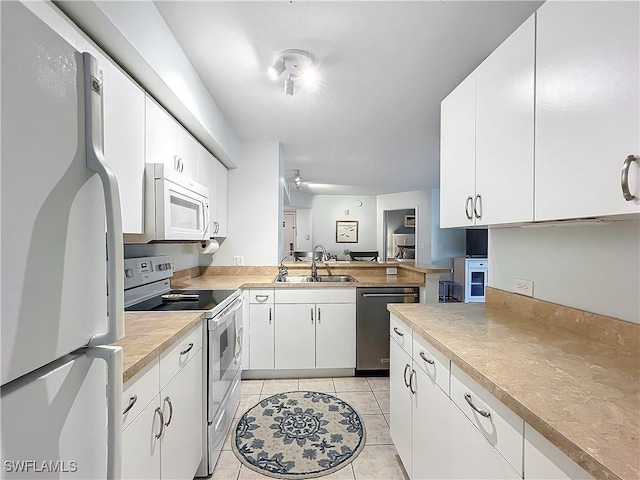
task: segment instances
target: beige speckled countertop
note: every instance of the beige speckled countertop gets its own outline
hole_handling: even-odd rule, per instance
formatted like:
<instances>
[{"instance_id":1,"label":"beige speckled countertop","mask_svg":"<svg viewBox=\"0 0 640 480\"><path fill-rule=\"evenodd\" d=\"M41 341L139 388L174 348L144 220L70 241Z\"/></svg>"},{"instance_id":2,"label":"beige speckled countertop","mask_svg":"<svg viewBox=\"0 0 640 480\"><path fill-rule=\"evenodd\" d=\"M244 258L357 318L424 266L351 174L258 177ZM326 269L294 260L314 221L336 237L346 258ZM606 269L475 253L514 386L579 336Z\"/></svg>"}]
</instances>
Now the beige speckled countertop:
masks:
<instances>
[{"instance_id":1,"label":"beige speckled countertop","mask_svg":"<svg viewBox=\"0 0 640 480\"><path fill-rule=\"evenodd\" d=\"M636 479L640 476L640 355L636 347L607 344L542 321L538 317L521 315L503 304L417 304L389 305L389 310L412 327L419 334L596 478L621 478Z\"/></svg>"},{"instance_id":2,"label":"beige speckled countertop","mask_svg":"<svg viewBox=\"0 0 640 480\"><path fill-rule=\"evenodd\" d=\"M205 317L202 312L126 312L125 317L125 338L114 344L123 347L123 382L127 382L132 377L177 342L192 328Z\"/></svg>"}]
</instances>

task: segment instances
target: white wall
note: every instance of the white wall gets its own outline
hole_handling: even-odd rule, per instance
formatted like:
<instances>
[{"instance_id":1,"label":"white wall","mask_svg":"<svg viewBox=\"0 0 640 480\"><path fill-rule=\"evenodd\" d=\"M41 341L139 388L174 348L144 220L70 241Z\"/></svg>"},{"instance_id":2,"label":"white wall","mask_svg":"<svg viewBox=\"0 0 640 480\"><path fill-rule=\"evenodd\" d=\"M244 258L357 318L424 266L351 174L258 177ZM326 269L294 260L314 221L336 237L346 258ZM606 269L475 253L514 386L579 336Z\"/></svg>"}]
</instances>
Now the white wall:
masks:
<instances>
[{"instance_id":1,"label":"white wall","mask_svg":"<svg viewBox=\"0 0 640 480\"><path fill-rule=\"evenodd\" d=\"M299 251L310 251L312 248L312 209L298 208L296 210L296 249Z\"/></svg>"},{"instance_id":2,"label":"white wall","mask_svg":"<svg viewBox=\"0 0 640 480\"><path fill-rule=\"evenodd\" d=\"M281 181L281 159L279 142L271 141L241 142L241 163L239 167L228 172L228 238L221 243L219 251L213 255L201 255L200 265L233 266L233 256L244 256L244 264L257 266L264 265L277 265L279 261L279 246L282 241L283 201Z\"/></svg>"},{"instance_id":3,"label":"white wall","mask_svg":"<svg viewBox=\"0 0 640 480\"><path fill-rule=\"evenodd\" d=\"M312 216L312 241L313 245L320 243L326 247L329 253L343 255L343 250L356 251L379 250L377 246L376 227L376 196L370 196L315 195L313 199ZM359 221L358 243L336 243L336 220L355 220ZM361 208L356 205L357 201L363 202ZM349 213L345 214L347 208Z\"/></svg>"},{"instance_id":4,"label":"white wall","mask_svg":"<svg viewBox=\"0 0 640 480\"><path fill-rule=\"evenodd\" d=\"M534 280L534 297L543 300L617 318L634 323L640 323L640 221L625 221L598 225L551 227L490 229L489 234L489 285L512 292L515 278Z\"/></svg>"},{"instance_id":5,"label":"white wall","mask_svg":"<svg viewBox=\"0 0 640 480\"><path fill-rule=\"evenodd\" d=\"M431 262L435 262L446 267L453 267L453 258L465 256L466 248L466 229L440 229L440 189L433 189L431 193L431 219L432 223L431 236Z\"/></svg>"},{"instance_id":6,"label":"white wall","mask_svg":"<svg viewBox=\"0 0 640 480\"><path fill-rule=\"evenodd\" d=\"M376 249L382 252L383 248L383 213L385 210L416 209L416 219L417 223L416 234L416 263L431 263L431 195L430 191L411 191L393 194L381 195L377 197L378 206L377 209L377 231L376 238L378 243Z\"/></svg>"}]
</instances>

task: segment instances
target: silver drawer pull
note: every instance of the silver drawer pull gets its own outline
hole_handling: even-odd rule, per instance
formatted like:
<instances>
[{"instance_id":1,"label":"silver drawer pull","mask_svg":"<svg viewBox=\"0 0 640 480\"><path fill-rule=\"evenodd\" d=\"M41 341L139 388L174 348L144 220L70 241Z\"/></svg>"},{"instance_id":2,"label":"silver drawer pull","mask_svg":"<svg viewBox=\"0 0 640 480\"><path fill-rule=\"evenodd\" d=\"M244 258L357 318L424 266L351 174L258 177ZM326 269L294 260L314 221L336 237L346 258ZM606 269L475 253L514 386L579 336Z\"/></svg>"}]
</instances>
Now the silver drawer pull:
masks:
<instances>
[{"instance_id":1,"label":"silver drawer pull","mask_svg":"<svg viewBox=\"0 0 640 480\"><path fill-rule=\"evenodd\" d=\"M255 294L255 299L259 301L264 301L268 300L269 296L270 295L262 294L257 294L256 296Z\"/></svg>"},{"instance_id":2,"label":"silver drawer pull","mask_svg":"<svg viewBox=\"0 0 640 480\"><path fill-rule=\"evenodd\" d=\"M403 375L404 382L406 387L409 388L409 382L407 381L407 377L406 375L407 371L410 367L410 365L406 363Z\"/></svg>"},{"instance_id":3,"label":"silver drawer pull","mask_svg":"<svg viewBox=\"0 0 640 480\"><path fill-rule=\"evenodd\" d=\"M172 420L173 414L173 408L172 403L169 397L167 395L164 400L165 403L168 403L169 407L169 417L165 423L163 424L167 427L169 426Z\"/></svg>"},{"instance_id":4,"label":"silver drawer pull","mask_svg":"<svg viewBox=\"0 0 640 480\"><path fill-rule=\"evenodd\" d=\"M400 332L397 328L398 327L394 327L393 329L396 334L402 337L403 335L404 337L404 333Z\"/></svg>"},{"instance_id":5,"label":"silver drawer pull","mask_svg":"<svg viewBox=\"0 0 640 480\"><path fill-rule=\"evenodd\" d=\"M425 356L425 352L423 351L422 350L419 354L421 358L429 364L433 365L435 363L434 360L429 359Z\"/></svg>"},{"instance_id":6,"label":"silver drawer pull","mask_svg":"<svg viewBox=\"0 0 640 480\"><path fill-rule=\"evenodd\" d=\"M486 418L489 418L491 414L488 411L482 410L475 406L472 401L471 396L471 395L467 393L463 396L472 409L482 416Z\"/></svg>"},{"instance_id":7,"label":"silver drawer pull","mask_svg":"<svg viewBox=\"0 0 640 480\"><path fill-rule=\"evenodd\" d=\"M626 158L623 164L621 176L621 185L623 196L626 201L632 201L637 197L630 193L629 186L628 177L630 166L633 161L638 161L635 156L629 154Z\"/></svg>"},{"instance_id":8,"label":"silver drawer pull","mask_svg":"<svg viewBox=\"0 0 640 480\"><path fill-rule=\"evenodd\" d=\"M411 393L415 395L416 391L413 387L413 379L415 374L416 374L415 370L412 369L409 379L409 382L408 387L411 392Z\"/></svg>"},{"instance_id":9,"label":"silver drawer pull","mask_svg":"<svg viewBox=\"0 0 640 480\"><path fill-rule=\"evenodd\" d=\"M472 212L470 207L473 205L473 197L469 196L466 200L465 205L465 214L468 220L472 220L473 218Z\"/></svg>"},{"instance_id":10,"label":"silver drawer pull","mask_svg":"<svg viewBox=\"0 0 640 480\"><path fill-rule=\"evenodd\" d=\"M191 351L194 346L194 343L190 342L188 348L180 352L180 355L185 355Z\"/></svg>"},{"instance_id":11,"label":"silver drawer pull","mask_svg":"<svg viewBox=\"0 0 640 480\"><path fill-rule=\"evenodd\" d=\"M164 416L160 407L155 408L155 413L159 415L160 421L160 429L159 433L155 435L155 438L158 439L161 437L164 431Z\"/></svg>"},{"instance_id":12,"label":"silver drawer pull","mask_svg":"<svg viewBox=\"0 0 640 480\"><path fill-rule=\"evenodd\" d=\"M123 411L123 415L127 414L130 411L137 401L137 395L133 395L129 400L129 404L127 406Z\"/></svg>"}]
</instances>

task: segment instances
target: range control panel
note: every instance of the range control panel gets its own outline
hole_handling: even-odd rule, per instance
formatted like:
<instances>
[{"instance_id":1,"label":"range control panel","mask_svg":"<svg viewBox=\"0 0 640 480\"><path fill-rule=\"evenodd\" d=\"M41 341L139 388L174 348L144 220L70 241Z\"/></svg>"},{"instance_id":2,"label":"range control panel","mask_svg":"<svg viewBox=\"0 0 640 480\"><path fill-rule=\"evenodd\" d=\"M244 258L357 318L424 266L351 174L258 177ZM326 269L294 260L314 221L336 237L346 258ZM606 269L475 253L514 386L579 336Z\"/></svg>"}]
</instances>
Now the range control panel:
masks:
<instances>
[{"instance_id":1,"label":"range control panel","mask_svg":"<svg viewBox=\"0 0 640 480\"><path fill-rule=\"evenodd\" d=\"M169 278L173 275L173 271L170 257L167 255L157 255L159 256L131 258L124 259L124 286L125 290L142 285L158 281Z\"/></svg>"}]
</instances>

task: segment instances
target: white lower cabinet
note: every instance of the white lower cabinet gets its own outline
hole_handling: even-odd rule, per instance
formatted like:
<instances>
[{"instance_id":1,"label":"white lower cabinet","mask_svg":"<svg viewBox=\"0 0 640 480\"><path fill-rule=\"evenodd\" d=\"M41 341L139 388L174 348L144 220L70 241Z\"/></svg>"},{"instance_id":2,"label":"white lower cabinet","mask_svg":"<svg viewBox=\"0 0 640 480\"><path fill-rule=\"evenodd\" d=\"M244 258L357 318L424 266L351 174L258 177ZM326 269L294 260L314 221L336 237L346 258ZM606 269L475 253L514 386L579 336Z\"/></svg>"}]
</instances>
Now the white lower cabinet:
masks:
<instances>
[{"instance_id":1,"label":"white lower cabinet","mask_svg":"<svg viewBox=\"0 0 640 480\"><path fill-rule=\"evenodd\" d=\"M455 404L450 406L450 433L451 437L450 448L450 479L484 479L488 480L503 479L517 479L522 478L469 420Z\"/></svg>"},{"instance_id":2,"label":"white lower cabinet","mask_svg":"<svg viewBox=\"0 0 640 480\"><path fill-rule=\"evenodd\" d=\"M390 433L399 456L411 479L538 479L542 480L561 479L594 479L591 475L529 425L521 418L412 329L392 314L390 324Z\"/></svg>"},{"instance_id":3,"label":"white lower cabinet","mask_svg":"<svg viewBox=\"0 0 640 480\"><path fill-rule=\"evenodd\" d=\"M185 336L171 349L127 384L123 394L124 415L123 421L122 479L159 479L168 480L193 478L201 461L203 453L203 393L202 324Z\"/></svg>"},{"instance_id":4,"label":"white lower cabinet","mask_svg":"<svg viewBox=\"0 0 640 480\"><path fill-rule=\"evenodd\" d=\"M249 334L250 341L249 370L265 370L354 369L356 358L356 324L355 289L335 288L324 288L302 289L283 288L282 289L250 289Z\"/></svg>"},{"instance_id":5,"label":"white lower cabinet","mask_svg":"<svg viewBox=\"0 0 640 480\"><path fill-rule=\"evenodd\" d=\"M590 480L594 478L564 453L545 438L532 427L525 423L525 434L524 455L525 459L524 470L524 477L528 479L543 480L567 480L571 479Z\"/></svg>"},{"instance_id":6,"label":"white lower cabinet","mask_svg":"<svg viewBox=\"0 0 640 480\"><path fill-rule=\"evenodd\" d=\"M450 401L448 395L440 386L440 382L448 387L448 363L440 353L437 358L414 340L412 349L410 339L406 339L407 333L395 317L391 323L392 333L398 335L393 329L394 326L404 334L400 338L405 341L405 349L392 336L390 343L390 429L392 439L405 468L413 479L441 479L449 477L449 415ZM407 350L412 350L411 356Z\"/></svg>"}]
</instances>

